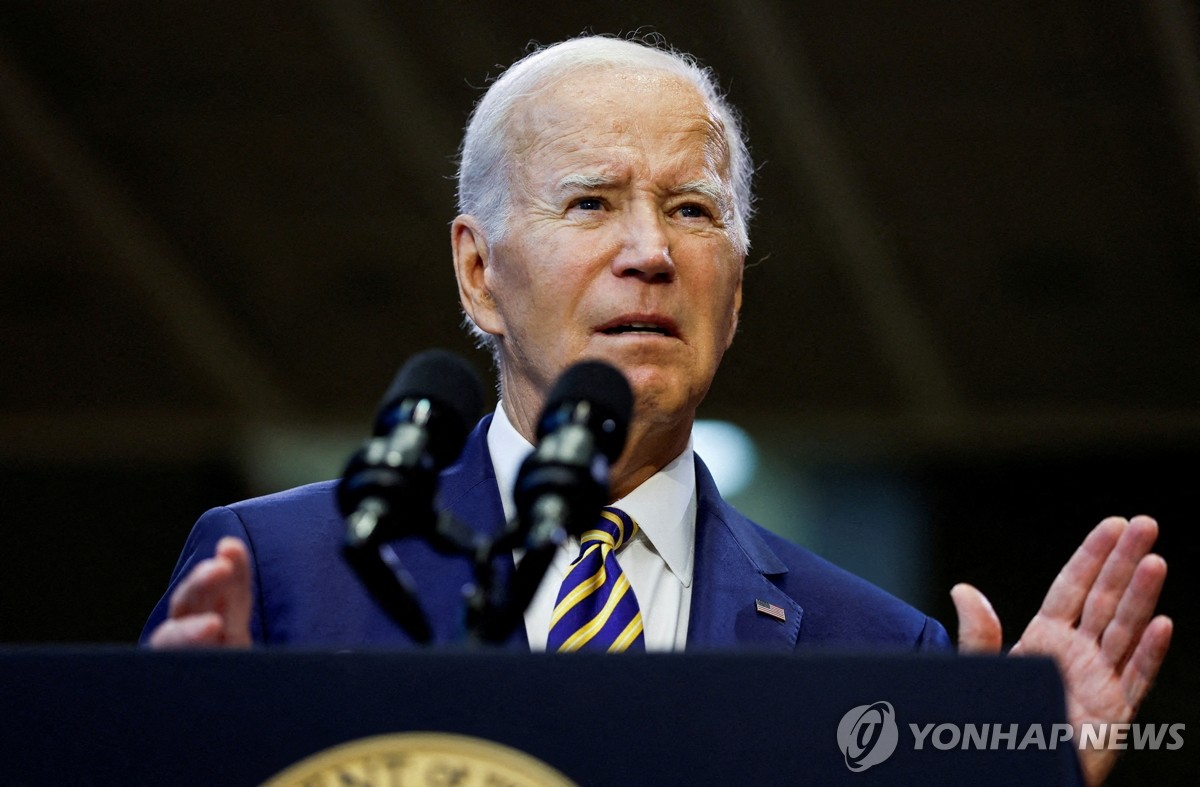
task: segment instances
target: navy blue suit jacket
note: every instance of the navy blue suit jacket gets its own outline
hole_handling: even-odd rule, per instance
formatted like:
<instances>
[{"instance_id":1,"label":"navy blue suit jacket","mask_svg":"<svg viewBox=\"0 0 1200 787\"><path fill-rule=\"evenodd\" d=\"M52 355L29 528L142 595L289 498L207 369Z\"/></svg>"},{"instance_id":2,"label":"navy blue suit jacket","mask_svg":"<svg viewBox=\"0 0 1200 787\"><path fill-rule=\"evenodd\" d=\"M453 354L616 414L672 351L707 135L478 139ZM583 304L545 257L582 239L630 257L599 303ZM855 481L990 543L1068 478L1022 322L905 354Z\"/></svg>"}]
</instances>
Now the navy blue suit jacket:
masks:
<instances>
[{"instance_id":1,"label":"navy blue suit jacket","mask_svg":"<svg viewBox=\"0 0 1200 787\"><path fill-rule=\"evenodd\" d=\"M946 649L951 645L942 625L878 588L749 521L722 498L704 464L696 458L698 503L693 588L687 639L688 650L731 647L787 652L806 645L847 649ZM142 639L165 617L170 592L195 563L212 555L217 541L226 534L241 538L249 547L254 576L255 605L251 630L256 642L314 647L405 647L412 641L373 601L340 554L345 525L335 503L335 482L322 482L210 510L199 519L189 537L168 590L149 619ZM486 440L490 415L475 428L459 461L441 475L437 504L484 534L495 535L504 527L504 516ZM439 554L418 539L402 539L396 550L413 576L437 643L454 643L462 640L462 589L473 577L467 559ZM756 599L784 609L784 622L756 610ZM519 649L528 649L524 628L519 626L507 645ZM502 578L512 570L512 558L501 558L495 567Z\"/></svg>"}]
</instances>

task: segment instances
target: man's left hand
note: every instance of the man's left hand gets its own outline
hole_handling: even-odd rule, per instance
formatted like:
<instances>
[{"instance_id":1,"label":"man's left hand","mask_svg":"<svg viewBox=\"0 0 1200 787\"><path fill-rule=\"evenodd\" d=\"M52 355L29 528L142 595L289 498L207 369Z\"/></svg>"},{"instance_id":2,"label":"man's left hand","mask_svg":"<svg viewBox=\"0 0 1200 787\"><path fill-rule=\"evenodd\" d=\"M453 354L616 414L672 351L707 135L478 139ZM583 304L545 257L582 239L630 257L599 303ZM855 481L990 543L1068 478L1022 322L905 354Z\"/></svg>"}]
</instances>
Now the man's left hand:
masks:
<instances>
[{"instance_id":1,"label":"man's left hand","mask_svg":"<svg viewBox=\"0 0 1200 787\"><path fill-rule=\"evenodd\" d=\"M1078 736L1084 723L1126 723L1132 720L1151 685L1168 650L1174 624L1167 616L1153 615L1167 572L1165 559L1150 552L1159 531L1155 520L1141 515L1130 520L1115 517L1103 520L1089 535L1056 577L1040 608L1010 653L1046 655L1056 659L1066 687L1068 716ZM983 593L968 584L958 584L950 591L959 617L959 650L963 653L995 653L1001 649L1001 623ZM1081 765L1088 785L1099 785L1115 765L1117 751L1108 749L1080 750Z\"/></svg>"}]
</instances>

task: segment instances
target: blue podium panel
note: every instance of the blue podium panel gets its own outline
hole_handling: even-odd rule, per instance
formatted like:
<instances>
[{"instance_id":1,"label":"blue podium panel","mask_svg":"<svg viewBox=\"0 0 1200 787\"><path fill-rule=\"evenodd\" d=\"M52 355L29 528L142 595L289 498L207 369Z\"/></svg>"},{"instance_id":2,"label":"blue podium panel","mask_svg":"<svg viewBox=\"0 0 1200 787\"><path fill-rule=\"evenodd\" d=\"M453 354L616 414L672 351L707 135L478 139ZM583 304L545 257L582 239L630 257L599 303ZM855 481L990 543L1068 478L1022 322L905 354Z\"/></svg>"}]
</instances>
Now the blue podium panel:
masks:
<instances>
[{"instance_id":1,"label":"blue podium panel","mask_svg":"<svg viewBox=\"0 0 1200 787\"><path fill-rule=\"evenodd\" d=\"M1077 783L1072 744L1053 745L1056 731L1065 732L1062 687L1054 665L1046 660L923 656L668 654L604 656L422 651L416 653L271 651L158 653L141 650L16 649L0 651L0 766L5 784L259 784L329 747L390 733L447 733L511 747L584 785L799 784L895 785L900 784L1040 785ZM330 770L313 784L456 784L450 774L407 773L401 757L387 774Z\"/></svg>"}]
</instances>

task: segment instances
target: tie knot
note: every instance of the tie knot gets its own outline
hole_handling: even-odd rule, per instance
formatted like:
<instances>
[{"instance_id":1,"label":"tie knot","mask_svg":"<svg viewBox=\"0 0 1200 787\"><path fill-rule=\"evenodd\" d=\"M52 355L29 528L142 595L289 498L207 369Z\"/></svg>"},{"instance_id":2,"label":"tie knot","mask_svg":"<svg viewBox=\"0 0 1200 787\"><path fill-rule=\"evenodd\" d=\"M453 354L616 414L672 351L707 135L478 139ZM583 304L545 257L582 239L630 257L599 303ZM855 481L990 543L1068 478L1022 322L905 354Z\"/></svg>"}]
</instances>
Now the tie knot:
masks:
<instances>
[{"instance_id":1,"label":"tie knot","mask_svg":"<svg viewBox=\"0 0 1200 787\"><path fill-rule=\"evenodd\" d=\"M638 525L628 514L614 507L606 507L602 509L600 518L594 528L584 533L580 539L582 548L597 543L609 547L614 551L618 550L634 536L638 529Z\"/></svg>"}]
</instances>

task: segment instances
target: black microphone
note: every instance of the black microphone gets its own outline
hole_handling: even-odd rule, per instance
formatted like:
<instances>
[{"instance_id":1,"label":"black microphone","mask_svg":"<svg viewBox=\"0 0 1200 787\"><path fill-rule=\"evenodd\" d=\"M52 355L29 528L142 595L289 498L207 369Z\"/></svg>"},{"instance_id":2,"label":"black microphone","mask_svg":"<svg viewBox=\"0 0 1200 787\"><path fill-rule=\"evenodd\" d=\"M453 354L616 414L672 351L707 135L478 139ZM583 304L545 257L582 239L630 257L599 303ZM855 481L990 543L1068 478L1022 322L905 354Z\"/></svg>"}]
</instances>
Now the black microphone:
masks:
<instances>
[{"instance_id":1,"label":"black microphone","mask_svg":"<svg viewBox=\"0 0 1200 787\"><path fill-rule=\"evenodd\" d=\"M625 377L611 365L597 361L584 361L571 366L559 379L549 395L537 426L538 444L519 469L513 493L517 516L515 525L496 545L500 548L524 547L525 553L510 582L507 595L485 628L484 637L490 641L500 641L507 637L530 602L558 547L570 535L578 536L595 525L609 494L609 469L623 451L633 407L633 394Z\"/></svg>"},{"instance_id":2,"label":"black microphone","mask_svg":"<svg viewBox=\"0 0 1200 787\"><path fill-rule=\"evenodd\" d=\"M609 364L598 361L584 361L571 366L560 378L548 397L537 426L538 445L520 467L514 490L514 499L519 524L518 531L529 543L540 543L557 525L572 535L580 535L594 525L608 496L608 470L623 450L633 406L632 391L624 376Z\"/></svg>"},{"instance_id":3,"label":"black microphone","mask_svg":"<svg viewBox=\"0 0 1200 787\"><path fill-rule=\"evenodd\" d=\"M436 520L432 505L438 473L457 458L482 409L482 386L472 368L458 356L442 350L430 350L414 356L401 368L387 392L375 418L373 435L350 460L337 490L338 505L348 524L347 543L354 546L383 542L402 535L427 534Z\"/></svg>"},{"instance_id":4,"label":"black microphone","mask_svg":"<svg viewBox=\"0 0 1200 787\"><path fill-rule=\"evenodd\" d=\"M373 435L350 460L337 488L337 503L347 523L343 554L384 609L419 641L428 641L432 634L415 597L415 583L387 541L404 536L432 536L437 519L433 504L439 472L457 458L482 408L482 386L472 368L455 354L432 349L414 356L401 368L385 396L374 423Z\"/></svg>"}]
</instances>

